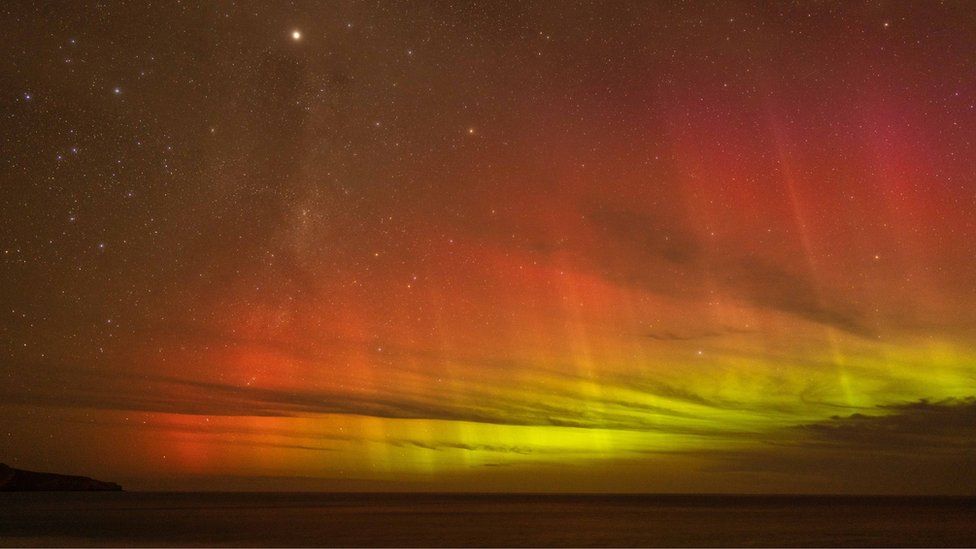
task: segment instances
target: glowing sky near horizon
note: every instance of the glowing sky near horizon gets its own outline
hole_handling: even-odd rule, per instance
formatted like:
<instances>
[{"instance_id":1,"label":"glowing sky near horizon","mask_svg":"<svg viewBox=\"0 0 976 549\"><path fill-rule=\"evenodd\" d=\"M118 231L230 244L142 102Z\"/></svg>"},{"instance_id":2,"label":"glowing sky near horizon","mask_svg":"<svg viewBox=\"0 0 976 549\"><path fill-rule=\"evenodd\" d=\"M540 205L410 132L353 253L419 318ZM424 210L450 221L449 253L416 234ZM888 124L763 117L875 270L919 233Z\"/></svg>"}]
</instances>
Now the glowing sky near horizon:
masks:
<instances>
[{"instance_id":1,"label":"glowing sky near horizon","mask_svg":"<svg viewBox=\"0 0 976 549\"><path fill-rule=\"evenodd\" d=\"M2 6L0 207L0 460L21 468L87 474L141 488L619 491L973 492L976 471L976 19L966 3L816 3L757 7L749 3L537 2L522 5L346 2L214 3Z\"/></svg>"}]
</instances>

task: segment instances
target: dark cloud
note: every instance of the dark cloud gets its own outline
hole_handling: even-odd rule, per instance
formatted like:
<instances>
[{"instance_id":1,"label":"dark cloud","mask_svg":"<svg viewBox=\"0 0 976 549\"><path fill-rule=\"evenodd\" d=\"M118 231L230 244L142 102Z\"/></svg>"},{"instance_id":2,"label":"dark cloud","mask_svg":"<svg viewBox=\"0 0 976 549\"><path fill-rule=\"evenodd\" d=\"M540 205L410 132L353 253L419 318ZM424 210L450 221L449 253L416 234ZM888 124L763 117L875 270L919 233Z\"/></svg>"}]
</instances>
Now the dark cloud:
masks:
<instances>
[{"instance_id":1,"label":"dark cloud","mask_svg":"<svg viewBox=\"0 0 976 549\"><path fill-rule=\"evenodd\" d=\"M865 323L863 317L853 307L826 299L827 292L817 287L810 276L797 274L755 257L745 257L735 261L725 270L724 283L734 294L758 307L790 313L808 320L840 329L857 335L866 336L872 335L872 331Z\"/></svg>"},{"instance_id":2,"label":"dark cloud","mask_svg":"<svg viewBox=\"0 0 976 549\"><path fill-rule=\"evenodd\" d=\"M840 447L894 452L907 451L911 453L929 452L950 453L962 450L976 450L976 397L971 396L960 399L951 399L934 402L924 399L907 404L878 407L878 411L887 415L854 414L845 417L835 416L831 420L801 427L807 438L806 445L821 447ZM976 454L973 458L976 465Z\"/></svg>"},{"instance_id":3,"label":"dark cloud","mask_svg":"<svg viewBox=\"0 0 976 549\"><path fill-rule=\"evenodd\" d=\"M722 335L722 333L717 331L709 331L690 334L680 334L669 331L655 331L645 333L643 337L659 341L694 341L718 337Z\"/></svg>"},{"instance_id":4,"label":"dark cloud","mask_svg":"<svg viewBox=\"0 0 976 549\"><path fill-rule=\"evenodd\" d=\"M762 446L742 451L717 451L704 453L712 463L705 468L710 472L752 474L773 486L777 479L791 479L806 490L843 493L948 493L973 494L976 489L976 396L932 402L928 400L874 408L873 413L836 416L828 420L787 429Z\"/></svg>"},{"instance_id":5,"label":"dark cloud","mask_svg":"<svg viewBox=\"0 0 976 549\"><path fill-rule=\"evenodd\" d=\"M596 228L604 232L613 242L627 246L631 251L639 256L661 258L674 264L692 264L697 262L703 257L703 247L694 234L660 216L649 213L605 208L597 208L589 212L587 217Z\"/></svg>"},{"instance_id":6,"label":"dark cloud","mask_svg":"<svg viewBox=\"0 0 976 549\"><path fill-rule=\"evenodd\" d=\"M757 330L728 327L723 327L721 329L690 331L682 332L664 330L656 331L649 331L642 334L645 338L658 341L697 341L718 338L725 335L755 333Z\"/></svg>"},{"instance_id":7,"label":"dark cloud","mask_svg":"<svg viewBox=\"0 0 976 549\"><path fill-rule=\"evenodd\" d=\"M384 442L396 446L411 446L435 451L446 450L481 451L487 452L527 455L539 451L528 446L518 446L483 444L472 444L438 441L425 441L406 439L391 439Z\"/></svg>"},{"instance_id":8,"label":"dark cloud","mask_svg":"<svg viewBox=\"0 0 976 549\"><path fill-rule=\"evenodd\" d=\"M633 284L658 292L680 295L698 295L707 272L710 281L724 286L728 294L759 308L785 312L819 324L827 325L860 336L871 336L874 332L856 308L840 299L835 288L819 288L810 273L793 272L770 261L756 256L738 254L725 248L711 249L686 225L688 221L672 216L597 206L586 212L586 217L608 246L592 252L591 267L622 283ZM653 339L680 340L698 337L665 331L648 334Z\"/></svg>"}]
</instances>

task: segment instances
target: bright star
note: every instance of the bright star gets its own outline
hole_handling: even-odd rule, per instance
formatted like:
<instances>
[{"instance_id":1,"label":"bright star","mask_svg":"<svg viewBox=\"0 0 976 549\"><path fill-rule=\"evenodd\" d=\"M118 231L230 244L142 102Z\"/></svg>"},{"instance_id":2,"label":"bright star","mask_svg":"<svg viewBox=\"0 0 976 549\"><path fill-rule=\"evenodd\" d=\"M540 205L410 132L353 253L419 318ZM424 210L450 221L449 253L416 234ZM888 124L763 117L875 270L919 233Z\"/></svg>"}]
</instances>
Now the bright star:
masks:
<instances>
[{"instance_id":1,"label":"bright star","mask_svg":"<svg viewBox=\"0 0 976 549\"><path fill-rule=\"evenodd\" d=\"M298 30L293 30L291 34L292 39L296 41L301 40L302 36L301 32Z\"/></svg>"}]
</instances>

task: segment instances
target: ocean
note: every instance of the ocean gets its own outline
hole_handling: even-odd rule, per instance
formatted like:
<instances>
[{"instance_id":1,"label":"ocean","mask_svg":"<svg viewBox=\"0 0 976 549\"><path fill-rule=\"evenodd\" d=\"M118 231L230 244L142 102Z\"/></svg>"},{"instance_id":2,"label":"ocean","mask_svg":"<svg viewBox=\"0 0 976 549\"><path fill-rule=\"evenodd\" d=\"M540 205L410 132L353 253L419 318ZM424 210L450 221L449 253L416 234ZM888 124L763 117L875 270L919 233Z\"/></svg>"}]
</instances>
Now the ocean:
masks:
<instances>
[{"instance_id":1,"label":"ocean","mask_svg":"<svg viewBox=\"0 0 976 549\"><path fill-rule=\"evenodd\" d=\"M518 495L398 494L93 492L39 493L0 493L0 546L437 546L847 546L976 546L976 498L665 495Z\"/></svg>"}]
</instances>

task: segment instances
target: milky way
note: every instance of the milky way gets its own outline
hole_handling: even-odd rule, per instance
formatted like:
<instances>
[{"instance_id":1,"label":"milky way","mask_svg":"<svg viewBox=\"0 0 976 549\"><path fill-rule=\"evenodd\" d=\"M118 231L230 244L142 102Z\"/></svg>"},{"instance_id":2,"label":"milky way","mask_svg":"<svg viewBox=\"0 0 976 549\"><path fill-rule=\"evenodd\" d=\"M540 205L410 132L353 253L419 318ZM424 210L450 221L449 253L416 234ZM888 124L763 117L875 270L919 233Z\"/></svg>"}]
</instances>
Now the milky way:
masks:
<instances>
[{"instance_id":1,"label":"milky way","mask_svg":"<svg viewBox=\"0 0 976 549\"><path fill-rule=\"evenodd\" d=\"M261 2L4 4L0 42L0 208L0 460L18 467L90 474L144 488L610 491L960 492L976 487L976 83L976 16L966 3L657 4L550 2L528 3Z\"/></svg>"}]
</instances>

